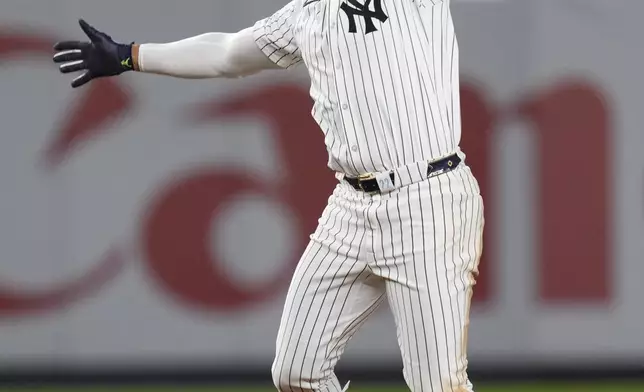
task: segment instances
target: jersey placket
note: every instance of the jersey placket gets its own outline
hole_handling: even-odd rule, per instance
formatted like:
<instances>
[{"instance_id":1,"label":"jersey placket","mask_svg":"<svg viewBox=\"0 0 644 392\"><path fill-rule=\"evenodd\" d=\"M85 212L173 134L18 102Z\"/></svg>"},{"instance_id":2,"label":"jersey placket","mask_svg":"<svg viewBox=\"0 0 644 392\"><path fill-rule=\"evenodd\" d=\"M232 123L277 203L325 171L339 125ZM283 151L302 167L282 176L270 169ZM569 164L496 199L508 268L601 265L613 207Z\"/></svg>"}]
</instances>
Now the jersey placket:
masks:
<instances>
[{"instance_id":1,"label":"jersey placket","mask_svg":"<svg viewBox=\"0 0 644 392\"><path fill-rule=\"evenodd\" d=\"M361 147L355 133L356 120L348 99L349 95L349 87L346 80L345 65L341 60L342 56L340 49L340 34L342 34L340 16L340 8L338 0L329 0L328 36L328 44L332 67L333 76L336 96L336 102L334 106L335 117L339 119L340 129L336 129L340 140L344 145L339 149L344 151L346 157L345 161L350 163L352 173L344 173L349 174L358 175L367 171L366 166L362 159L361 151Z\"/></svg>"}]
</instances>

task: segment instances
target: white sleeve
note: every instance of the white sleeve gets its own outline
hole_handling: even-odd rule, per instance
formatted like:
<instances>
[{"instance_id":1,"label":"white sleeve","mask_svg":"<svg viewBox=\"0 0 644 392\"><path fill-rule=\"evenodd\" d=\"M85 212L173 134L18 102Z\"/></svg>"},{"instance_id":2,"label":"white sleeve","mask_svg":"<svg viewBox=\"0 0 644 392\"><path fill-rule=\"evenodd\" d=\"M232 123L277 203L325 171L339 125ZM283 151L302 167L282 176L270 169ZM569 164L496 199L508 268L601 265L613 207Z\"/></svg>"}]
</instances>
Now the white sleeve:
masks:
<instances>
[{"instance_id":1,"label":"white sleeve","mask_svg":"<svg viewBox=\"0 0 644 392\"><path fill-rule=\"evenodd\" d=\"M253 32L253 28L248 28L237 33L232 34L222 33L208 33L174 42L162 44L143 44L139 46L138 63L138 71L190 79L215 78L221 77L234 78L250 75L266 69L279 68L258 49Z\"/></svg>"},{"instance_id":2,"label":"white sleeve","mask_svg":"<svg viewBox=\"0 0 644 392\"><path fill-rule=\"evenodd\" d=\"M298 64L302 61L300 50L296 41L294 32L295 22L301 8L301 1L297 0L293 0L280 10L271 16L257 22L253 27L254 35L257 45L270 60L282 68L289 68Z\"/></svg>"}]
</instances>

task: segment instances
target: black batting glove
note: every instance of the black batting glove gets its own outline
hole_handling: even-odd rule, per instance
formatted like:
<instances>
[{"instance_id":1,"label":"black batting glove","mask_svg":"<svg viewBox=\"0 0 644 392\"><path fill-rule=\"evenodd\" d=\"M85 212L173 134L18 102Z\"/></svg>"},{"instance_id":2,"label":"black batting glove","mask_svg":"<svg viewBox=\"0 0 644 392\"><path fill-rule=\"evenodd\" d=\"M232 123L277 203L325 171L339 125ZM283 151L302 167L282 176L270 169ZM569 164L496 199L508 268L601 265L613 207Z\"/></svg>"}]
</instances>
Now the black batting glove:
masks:
<instances>
[{"instance_id":1,"label":"black batting glove","mask_svg":"<svg viewBox=\"0 0 644 392\"><path fill-rule=\"evenodd\" d=\"M62 73L86 71L73 80L71 84L74 89L98 78L119 75L127 71L133 70L132 44L118 44L108 35L97 30L82 19L78 21L81 27L91 42L69 41L58 42L53 49L58 52L53 57L54 63L62 63L59 68Z\"/></svg>"}]
</instances>

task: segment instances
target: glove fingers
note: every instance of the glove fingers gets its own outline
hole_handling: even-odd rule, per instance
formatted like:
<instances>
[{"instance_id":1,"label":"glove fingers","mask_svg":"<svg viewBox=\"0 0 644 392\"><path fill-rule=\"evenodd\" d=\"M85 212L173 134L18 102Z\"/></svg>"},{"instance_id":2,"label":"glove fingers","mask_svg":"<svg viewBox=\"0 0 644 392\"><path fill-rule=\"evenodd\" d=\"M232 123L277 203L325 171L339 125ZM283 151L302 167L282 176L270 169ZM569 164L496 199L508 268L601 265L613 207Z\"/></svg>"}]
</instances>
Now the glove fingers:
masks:
<instances>
[{"instance_id":1,"label":"glove fingers","mask_svg":"<svg viewBox=\"0 0 644 392\"><path fill-rule=\"evenodd\" d=\"M87 69L87 65L84 61L80 60L81 61L77 61L66 63L64 64L59 67L60 71L60 72L65 74L80 71L86 69Z\"/></svg>"},{"instance_id":2,"label":"glove fingers","mask_svg":"<svg viewBox=\"0 0 644 392\"><path fill-rule=\"evenodd\" d=\"M74 41L61 41L63 42L59 42L54 45L54 51L76 50L82 50L87 48L90 44L86 42Z\"/></svg>"},{"instance_id":3,"label":"glove fingers","mask_svg":"<svg viewBox=\"0 0 644 392\"><path fill-rule=\"evenodd\" d=\"M80 87L84 85L93 79L93 76L89 70L73 80L71 84L72 88L76 88Z\"/></svg>"},{"instance_id":4,"label":"glove fingers","mask_svg":"<svg viewBox=\"0 0 644 392\"><path fill-rule=\"evenodd\" d=\"M52 60L56 63L60 63L74 61L82 60L83 58L83 52L80 50L67 50L55 54Z\"/></svg>"},{"instance_id":5,"label":"glove fingers","mask_svg":"<svg viewBox=\"0 0 644 392\"><path fill-rule=\"evenodd\" d=\"M79 24L81 28L84 32L90 39L93 42L97 42L99 39L99 32L85 21L83 19L79 19Z\"/></svg>"}]
</instances>

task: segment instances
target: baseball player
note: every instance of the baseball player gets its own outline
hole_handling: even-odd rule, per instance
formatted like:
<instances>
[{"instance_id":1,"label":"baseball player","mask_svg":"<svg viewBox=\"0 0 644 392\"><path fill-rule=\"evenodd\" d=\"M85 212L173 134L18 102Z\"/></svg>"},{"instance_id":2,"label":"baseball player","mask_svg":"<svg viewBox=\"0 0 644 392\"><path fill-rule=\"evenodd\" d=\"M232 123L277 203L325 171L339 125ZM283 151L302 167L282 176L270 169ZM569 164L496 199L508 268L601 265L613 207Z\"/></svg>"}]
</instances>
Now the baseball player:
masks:
<instances>
[{"instance_id":1,"label":"baseball player","mask_svg":"<svg viewBox=\"0 0 644 392\"><path fill-rule=\"evenodd\" d=\"M483 205L478 186L460 151L461 127L459 92L459 53L450 11L450 0L293 0L274 14L237 33L209 33L171 43L121 44L81 20L80 24L89 42L58 42L54 58L63 73L80 72L71 85L78 88L91 80L130 71L167 75L182 78L237 78L268 69L288 69L304 63L311 78L312 114L324 133L330 166L339 181L297 267L289 289L278 334L272 373L278 391L343 391L333 369L351 338L385 299L394 315L406 382L412 391L437 392L460 392L473 390L467 375L466 345L472 290L482 249Z\"/></svg>"}]
</instances>

